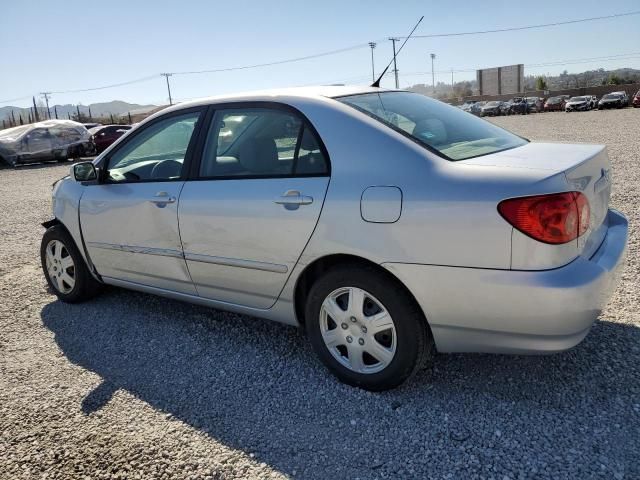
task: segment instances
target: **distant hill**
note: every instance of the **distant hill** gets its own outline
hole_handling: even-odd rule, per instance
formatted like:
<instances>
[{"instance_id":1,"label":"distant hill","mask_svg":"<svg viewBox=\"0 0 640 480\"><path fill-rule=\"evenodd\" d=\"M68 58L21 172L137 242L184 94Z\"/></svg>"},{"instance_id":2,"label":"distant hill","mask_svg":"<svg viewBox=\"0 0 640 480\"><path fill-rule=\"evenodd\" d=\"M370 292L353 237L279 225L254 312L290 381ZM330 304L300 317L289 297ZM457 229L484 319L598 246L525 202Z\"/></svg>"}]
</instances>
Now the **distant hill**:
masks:
<instances>
[{"instance_id":1,"label":"distant hill","mask_svg":"<svg viewBox=\"0 0 640 480\"><path fill-rule=\"evenodd\" d=\"M78 106L69 104L63 105L50 106L52 118L56 117L54 112L57 108L58 118L66 119L70 116L77 115L77 109L79 108L81 114L88 117L90 111L93 118L114 116L115 117L126 115L129 113L132 115L143 113L156 108L156 105L148 105L134 104L117 100L109 102L99 103ZM21 113L25 123L31 110L32 109L12 106L0 107L0 120L10 118L13 110L17 122L18 120ZM46 108L40 104L37 106L41 116L46 113Z\"/></svg>"}]
</instances>

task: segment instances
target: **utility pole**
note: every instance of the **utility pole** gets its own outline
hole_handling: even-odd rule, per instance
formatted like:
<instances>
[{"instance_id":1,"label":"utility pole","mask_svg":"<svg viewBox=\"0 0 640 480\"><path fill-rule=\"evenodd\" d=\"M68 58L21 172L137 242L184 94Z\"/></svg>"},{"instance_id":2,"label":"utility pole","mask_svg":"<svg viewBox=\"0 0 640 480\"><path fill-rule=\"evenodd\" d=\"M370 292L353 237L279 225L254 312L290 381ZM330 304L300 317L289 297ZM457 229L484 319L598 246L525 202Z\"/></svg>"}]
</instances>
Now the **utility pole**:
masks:
<instances>
[{"instance_id":1,"label":"utility pole","mask_svg":"<svg viewBox=\"0 0 640 480\"><path fill-rule=\"evenodd\" d=\"M170 105L172 105L172 101L171 92L170 88L169 77L172 76L172 73L161 73L161 76L163 76L166 78L166 82L168 91L169 101Z\"/></svg>"},{"instance_id":2,"label":"utility pole","mask_svg":"<svg viewBox=\"0 0 640 480\"><path fill-rule=\"evenodd\" d=\"M393 62L394 66L395 82L395 88L399 90L399 85L398 72L396 60L396 41L399 41L399 38L394 37L390 37L389 40L392 41L393 47Z\"/></svg>"},{"instance_id":3,"label":"utility pole","mask_svg":"<svg viewBox=\"0 0 640 480\"><path fill-rule=\"evenodd\" d=\"M39 122L40 121L39 117L39 113L36 105L35 96L33 96L32 99L33 103L34 113L35 122Z\"/></svg>"},{"instance_id":4,"label":"utility pole","mask_svg":"<svg viewBox=\"0 0 640 480\"><path fill-rule=\"evenodd\" d=\"M47 118L50 119L51 119L51 117L49 105L49 97L51 94L51 92L41 92L40 95L42 95L45 99L47 110Z\"/></svg>"},{"instance_id":5,"label":"utility pole","mask_svg":"<svg viewBox=\"0 0 640 480\"><path fill-rule=\"evenodd\" d=\"M54 105L55 118L58 119L57 105Z\"/></svg>"},{"instance_id":6,"label":"utility pole","mask_svg":"<svg viewBox=\"0 0 640 480\"><path fill-rule=\"evenodd\" d=\"M433 53L430 54L431 60L432 80L432 86L434 97L435 95L435 80L434 65L434 61L436 57L437 56Z\"/></svg>"},{"instance_id":7,"label":"utility pole","mask_svg":"<svg viewBox=\"0 0 640 480\"><path fill-rule=\"evenodd\" d=\"M369 42L369 45L371 49L371 53L372 73L372 79L374 83L376 79L375 76L374 57L374 48L375 50L377 44L374 42Z\"/></svg>"}]
</instances>

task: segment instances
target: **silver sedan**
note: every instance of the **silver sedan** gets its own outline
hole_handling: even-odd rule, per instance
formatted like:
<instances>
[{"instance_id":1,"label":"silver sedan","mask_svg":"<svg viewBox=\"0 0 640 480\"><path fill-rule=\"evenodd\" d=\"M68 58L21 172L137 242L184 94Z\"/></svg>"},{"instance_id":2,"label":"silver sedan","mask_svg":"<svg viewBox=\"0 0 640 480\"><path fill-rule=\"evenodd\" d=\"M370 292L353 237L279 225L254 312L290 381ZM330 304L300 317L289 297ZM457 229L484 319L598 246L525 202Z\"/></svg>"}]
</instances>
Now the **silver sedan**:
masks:
<instances>
[{"instance_id":1,"label":"silver sedan","mask_svg":"<svg viewBox=\"0 0 640 480\"><path fill-rule=\"evenodd\" d=\"M571 348L584 338L617 284L626 253L627 221L623 215L609 208L611 170L605 146L533 143L453 107L415 93L360 87L317 87L211 98L166 108L127 133L91 163L76 163L70 176L55 184L53 194L53 219L47 223L40 254L48 285L63 302L80 302L91 297L107 284L302 326L322 362L343 382L376 391L398 386L438 352L548 353Z\"/></svg>"}]
</instances>

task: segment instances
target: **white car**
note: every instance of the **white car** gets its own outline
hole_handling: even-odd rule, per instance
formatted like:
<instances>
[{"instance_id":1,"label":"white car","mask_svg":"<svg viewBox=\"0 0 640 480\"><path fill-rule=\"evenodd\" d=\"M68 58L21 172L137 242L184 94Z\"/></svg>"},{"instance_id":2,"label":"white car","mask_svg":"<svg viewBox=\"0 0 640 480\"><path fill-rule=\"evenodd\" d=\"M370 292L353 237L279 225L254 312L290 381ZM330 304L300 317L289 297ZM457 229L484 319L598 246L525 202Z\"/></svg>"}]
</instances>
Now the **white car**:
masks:
<instances>
[{"instance_id":1,"label":"white car","mask_svg":"<svg viewBox=\"0 0 640 480\"><path fill-rule=\"evenodd\" d=\"M565 107L565 112L578 111L586 111L592 109L592 100L591 96L579 96L575 97L572 97L566 102Z\"/></svg>"},{"instance_id":2,"label":"white car","mask_svg":"<svg viewBox=\"0 0 640 480\"><path fill-rule=\"evenodd\" d=\"M46 120L41 122L0 130L0 163L5 163L11 166L22 164L51 160L65 161L70 158L87 154L93 151L91 136L85 127L80 123L68 120Z\"/></svg>"},{"instance_id":3,"label":"white car","mask_svg":"<svg viewBox=\"0 0 640 480\"><path fill-rule=\"evenodd\" d=\"M627 222L623 215L609 208L611 169L604 146L532 143L465 112L416 93L345 86L281 90L211 98L173 106L150 117L122 137L92 162L75 164L71 175L53 186L53 220L46 222L41 251L43 270L50 287L61 300L72 303L89 299L104 283L304 327L320 359L341 381L375 391L395 387L433 357L434 352L544 353L565 350L582 341L616 286L626 256Z\"/></svg>"}]
</instances>

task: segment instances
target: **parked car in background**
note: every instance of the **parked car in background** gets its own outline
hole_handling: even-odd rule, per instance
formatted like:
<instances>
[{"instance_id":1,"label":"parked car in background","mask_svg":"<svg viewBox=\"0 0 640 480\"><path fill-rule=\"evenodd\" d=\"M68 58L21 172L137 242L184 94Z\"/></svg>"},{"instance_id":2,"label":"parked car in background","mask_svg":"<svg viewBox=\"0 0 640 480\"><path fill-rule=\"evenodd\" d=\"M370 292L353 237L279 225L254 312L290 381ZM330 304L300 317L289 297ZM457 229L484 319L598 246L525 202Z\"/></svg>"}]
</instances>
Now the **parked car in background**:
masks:
<instances>
[{"instance_id":1,"label":"parked car in background","mask_svg":"<svg viewBox=\"0 0 640 480\"><path fill-rule=\"evenodd\" d=\"M481 116L482 109L487 102L485 101L477 101L470 107L469 112L477 116Z\"/></svg>"},{"instance_id":2,"label":"parked car in background","mask_svg":"<svg viewBox=\"0 0 640 480\"><path fill-rule=\"evenodd\" d=\"M107 125L105 126L100 126L90 129L89 132L92 136L93 141L97 153L101 153L103 151L132 128L130 125Z\"/></svg>"},{"instance_id":3,"label":"parked car in background","mask_svg":"<svg viewBox=\"0 0 640 480\"><path fill-rule=\"evenodd\" d=\"M512 104L510 100L502 102L500 109L500 114L503 115L509 115L512 113L511 110Z\"/></svg>"},{"instance_id":4,"label":"parked car in background","mask_svg":"<svg viewBox=\"0 0 640 480\"><path fill-rule=\"evenodd\" d=\"M489 101L482 107L480 112L480 116L497 116L501 115L501 109L503 102L501 101Z\"/></svg>"},{"instance_id":5,"label":"parked car in background","mask_svg":"<svg viewBox=\"0 0 640 480\"><path fill-rule=\"evenodd\" d=\"M526 100L529 113L538 113L543 111L544 99L543 99L539 97L526 97Z\"/></svg>"},{"instance_id":6,"label":"parked car in background","mask_svg":"<svg viewBox=\"0 0 640 480\"><path fill-rule=\"evenodd\" d=\"M65 161L70 158L74 158L92 153L94 148L91 140L91 136L85 127L80 123L68 120L48 120L42 122L6 129L0 131L0 160L12 166L20 164L51 160Z\"/></svg>"},{"instance_id":7,"label":"parked car in background","mask_svg":"<svg viewBox=\"0 0 640 480\"><path fill-rule=\"evenodd\" d=\"M565 99L561 96L552 97L548 98L544 104L544 111L546 112L559 111L563 111L565 107Z\"/></svg>"},{"instance_id":8,"label":"parked car in background","mask_svg":"<svg viewBox=\"0 0 640 480\"><path fill-rule=\"evenodd\" d=\"M589 98L591 98L590 104L592 109L596 109L598 105L598 100L597 96L593 95Z\"/></svg>"},{"instance_id":9,"label":"parked car in background","mask_svg":"<svg viewBox=\"0 0 640 480\"><path fill-rule=\"evenodd\" d=\"M459 108L466 112L469 112L471 108L477 101L473 100L467 100L469 101L465 101Z\"/></svg>"},{"instance_id":10,"label":"parked car in background","mask_svg":"<svg viewBox=\"0 0 640 480\"><path fill-rule=\"evenodd\" d=\"M510 100L511 106L511 114L525 114L529 113L529 107L525 98L523 97L515 97Z\"/></svg>"},{"instance_id":11,"label":"parked car in background","mask_svg":"<svg viewBox=\"0 0 640 480\"><path fill-rule=\"evenodd\" d=\"M629 103L628 95L623 91L619 92L614 92L604 95L601 99L598 104L598 109L621 108L627 107Z\"/></svg>"},{"instance_id":12,"label":"parked car in background","mask_svg":"<svg viewBox=\"0 0 640 480\"><path fill-rule=\"evenodd\" d=\"M635 95L633 99L632 104L634 108L640 107L640 89Z\"/></svg>"},{"instance_id":13,"label":"parked car in background","mask_svg":"<svg viewBox=\"0 0 640 480\"><path fill-rule=\"evenodd\" d=\"M591 100L590 96L575 96L577 97L572 97L566 102L565 107L565 112L578 111L584 111L591 110Z\"/></svg>"},{"instance_id":14,"label":"parked car in background","mask_svg":"<svg viewBox=\"0 0 640 480\"><path fill-rule=\"evenodd\" d=\"M612 180L606 146L533 143L436 100L416 93L355 86L334 86L267 91L181 103L151 116L92 162L75 163L71 175L53 185L53 220L46 222L40 252L44 277L59 300L72 303L88 300L103 283L305 327L310 344L326 367L344 382L370 390L386 390L402 383L441 352L546 353L569 349L583 340L618 283L625 260L628 226L625 216L609 207Z\"/></svg>"}]
</instances>

